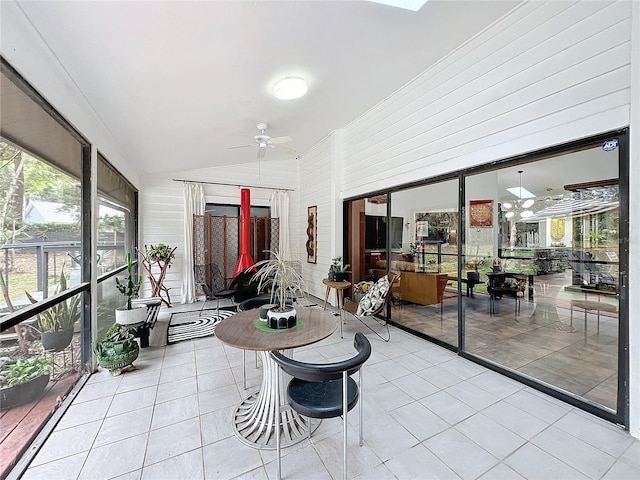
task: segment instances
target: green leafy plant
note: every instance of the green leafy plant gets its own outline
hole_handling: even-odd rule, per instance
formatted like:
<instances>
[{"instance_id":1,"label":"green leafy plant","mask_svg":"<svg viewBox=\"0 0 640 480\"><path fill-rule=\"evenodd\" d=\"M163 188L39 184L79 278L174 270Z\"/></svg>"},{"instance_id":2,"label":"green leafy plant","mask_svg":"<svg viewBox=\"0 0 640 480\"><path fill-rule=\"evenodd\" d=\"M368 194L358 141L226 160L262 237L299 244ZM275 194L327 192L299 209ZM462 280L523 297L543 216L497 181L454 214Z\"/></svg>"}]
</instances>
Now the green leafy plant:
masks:
<instances>
[{"instance_id":1,"label":"green leafy plant","mask_svg":"<svg viewBox=\"0 0 640 480\"><path fill-rule=\"evenodd\" d=\"M151 245L148 247L145 246L146 252L147 257L152 260L158 262L163 261L168 262L170 269L170 263L175 257L174 249L165 244L161 243L156 245Z\"/></svg>"},{"instance_id":2,"label":"green leafy plant","mask_svg":"<svg viewBox=\"0 0 640 480\"><path fill-rule=\"evenodd\" d=\"M104 352L105 348L107 348L109 344L116 342L127 341L127 340L135 342L135 338L133 334L130 329L125 326L116 323L108 330L103 340L96 342L94 350L99 355Z\"/></svg>"},{"instance_id":3,"label":"green leafy plant","mask_svg":"<svg viewBox=\"0 0 640 480\"><path fill-rule=\"evenodd\" d=\"M342 258L343 257L339 256L332 259L332 263L330 266L330 270L337 273L345 273L347 272L350 265L348 264L343 264L342 262Z\"/></svg>"},{"instance_id":4,"label":"green leafy plant","mask_svg":"<svg viewBox=\"0 0 640 480\"><path fill-rule=\"evenodd\" d=\"M20 358L14 363L4 363L0 368L0 388L6 388L25 383L43 375L47 375L51 372L53 365L51 361L38 356L27 358Z\"/></svg>"},{"instance_id":5,"label":"green leafy plant","mask_svg":"<svg viewBox=\"0 0 640 480\"><path fill-rule=\"evenodd\" d=\"M38 315L38 323L41 331L51 332L72 329L76 321L80 320L80 296L76 295L51 307ZM54 291L57 294L67 290L67 281L63 268L60 274L59 281ZM32 295L25 291L29 301L33 304L39 302Z\"/></svg>"},{"instance_id":6,"label":"green leafy plant","mask_svg":"<svg viewBox=\"0 0 640 480\"><path fill-rule=\"evenodd\" d=\"M281 312L289 310L285 303L287 298L296 299L298 292L304 297L304 280L296 267L299 266L299 262L284 259L280 251L269 251L271 258L256 263L255 266L259 270L252 276L252 281L258 281L258 291L261 291L264 286L271 286L271 304L276 298L280 306L276 309Z\"/></svg>"},{"instance_id":7,"label":"green leafy plant","mask_svg":"<svg viewBox=\"0 0 640 480\"><path fill-rule=\"evenodd\" d=\"M127 277L121 282L117 277L115 278L117 288L127 299L127 310L132 310L132 299L138 294L142 284L142 276L135 277L133 271L133 259L131 253L127 253Z\"/></svg>"}]
</instances>

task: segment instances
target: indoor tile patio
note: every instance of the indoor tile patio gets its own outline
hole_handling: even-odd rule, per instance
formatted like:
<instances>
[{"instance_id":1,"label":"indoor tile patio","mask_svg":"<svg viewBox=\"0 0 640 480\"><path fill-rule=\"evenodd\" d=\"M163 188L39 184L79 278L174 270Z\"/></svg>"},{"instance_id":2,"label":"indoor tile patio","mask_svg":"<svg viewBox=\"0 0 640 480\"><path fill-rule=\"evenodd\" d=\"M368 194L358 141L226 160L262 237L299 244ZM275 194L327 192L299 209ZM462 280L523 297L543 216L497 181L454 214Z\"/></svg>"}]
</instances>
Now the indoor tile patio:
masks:
<instances>
[{"instance_id":1,"label":"indoor tile patio","mask_svg":"<svg viewBox=\"0 0 640 480\"><path fill-rule=\"evenodd\" d=\"M618 427L461 358L448 351L393 327L389 344L369 335L374 351L364 369L365 445L357 446L357 414L349 416L349 478L366 479L493 479L497 478L640 479L640 443ZM274 479L276 473L275 452L249 448L235 438L231 424L232 412L243 396L258 387L262 372L256 367L253 355L247 355L248 392L242 386L242 351L223 345L216 337L142 350L135 369L115 378L104 369L93 375L28 469L23 479L233 479ZM341 419L326 419L310 439L283 450L283 477L291 479L341 479ZM342 340L337 332L326 340L296 351L296 357L304 361L334 360L352 355L353 336L361 324L349 320Z\"/></svg>"}]
</instances>

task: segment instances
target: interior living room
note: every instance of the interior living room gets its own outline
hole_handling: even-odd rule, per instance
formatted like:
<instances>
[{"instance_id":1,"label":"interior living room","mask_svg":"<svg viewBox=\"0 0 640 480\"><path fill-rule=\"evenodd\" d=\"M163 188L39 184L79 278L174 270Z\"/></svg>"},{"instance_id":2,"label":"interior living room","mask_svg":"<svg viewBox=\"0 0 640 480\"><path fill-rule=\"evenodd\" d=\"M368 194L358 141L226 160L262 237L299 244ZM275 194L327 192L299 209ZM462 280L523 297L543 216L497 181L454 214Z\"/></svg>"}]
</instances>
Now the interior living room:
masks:
<instances>
[{"instance_id":1,"label":"interior living room","mask_svg":"<svg viewBox=\"0 0 640 480\"><path fill-rule=\"evenodd\" d=\"M0 476L4 478L561 478L628 479L640 477L640 297L638 289L640 177L640 3L633 1L428 1L410 10L374 2L53 2L9 1L0 3L0 167L1 197ZM272 351L293 352L295 359L312 365L364 360L350 372L358 395L347 414L319 420L293 400ZM299 322L292 328L271 331L256 319L266 313L250 284L251 267L272 261L275 251L293 265L303 287L294 302ZM345 264L345 281L333 277L336 264ZM343 296L359 309L343 309ZM287 97L284 82L298 89Z\"/></svg>"}]
</instances>

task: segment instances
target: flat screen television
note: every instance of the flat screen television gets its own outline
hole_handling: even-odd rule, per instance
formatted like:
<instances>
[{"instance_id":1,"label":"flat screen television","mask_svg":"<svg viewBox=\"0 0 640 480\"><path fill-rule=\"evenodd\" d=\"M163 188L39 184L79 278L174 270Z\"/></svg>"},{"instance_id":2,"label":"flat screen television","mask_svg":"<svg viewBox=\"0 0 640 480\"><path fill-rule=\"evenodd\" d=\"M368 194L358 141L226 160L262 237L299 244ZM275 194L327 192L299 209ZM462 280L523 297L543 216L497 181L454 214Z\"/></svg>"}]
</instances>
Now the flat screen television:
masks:
<instances>
[{"instance_id":1,"label":"flat screen television","mask_svg":"<svg viewBox=\"0 0 640 480\"><path fill-rule=\"evenodd\" d=\"M382 250L387 248L386 242L387 230L387 217L368 215L365 216L365 248L368 250ZM403 217L391 217L391 224L390 232L391 240L391 248L394 249L402 248Z\"/></svg>"}]
</instances>

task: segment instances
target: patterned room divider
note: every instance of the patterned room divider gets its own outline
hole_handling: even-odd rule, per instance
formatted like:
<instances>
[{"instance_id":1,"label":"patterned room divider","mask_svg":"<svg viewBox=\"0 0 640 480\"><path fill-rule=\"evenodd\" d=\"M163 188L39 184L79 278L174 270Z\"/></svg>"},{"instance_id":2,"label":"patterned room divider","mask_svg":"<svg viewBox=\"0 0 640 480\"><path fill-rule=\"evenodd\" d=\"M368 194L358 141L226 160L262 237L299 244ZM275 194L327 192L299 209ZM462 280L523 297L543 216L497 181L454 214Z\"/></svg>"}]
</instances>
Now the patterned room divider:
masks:
<instances>
[{"instance_id":1,"label":"patterned room divider","mask_svg":"<svg viewBox=\"0 0 640 480\"><path fill-rule=\"evenodd\" d=\"M204 283L213 284L211 265L217 265L225 280L225 289L232 281L232 275L239 256L239 233L240 217L234 216L218 216L206 214L193 216L193 239L195 284ZM251 217L251 253L255 262L268 258L267 250L277 251L279 247L279 218Z\"/></svg>"}]
</instances>

